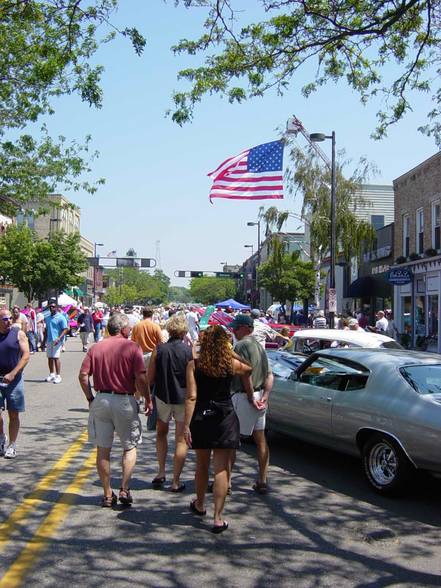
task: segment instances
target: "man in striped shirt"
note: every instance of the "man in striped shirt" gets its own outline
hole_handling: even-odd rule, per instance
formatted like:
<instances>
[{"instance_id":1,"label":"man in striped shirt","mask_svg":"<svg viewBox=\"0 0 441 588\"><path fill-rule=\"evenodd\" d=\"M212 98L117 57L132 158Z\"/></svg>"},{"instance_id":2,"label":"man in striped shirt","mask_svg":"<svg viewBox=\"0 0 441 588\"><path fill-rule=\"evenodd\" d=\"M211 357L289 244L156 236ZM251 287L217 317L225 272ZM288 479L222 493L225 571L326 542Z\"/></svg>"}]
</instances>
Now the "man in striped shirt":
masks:
<instances>
[{"instance_id":1,"label":"man in striped shirt","mask_svg":"<svg viewBox=\"0 0 441 588\"><path fill-rule=\"evenodd\" d=\"M314 320L313 321L313 328L316 329L323 329L327 328L327 322L323 310L319 310Z\"/></svg>"}]
</instances>

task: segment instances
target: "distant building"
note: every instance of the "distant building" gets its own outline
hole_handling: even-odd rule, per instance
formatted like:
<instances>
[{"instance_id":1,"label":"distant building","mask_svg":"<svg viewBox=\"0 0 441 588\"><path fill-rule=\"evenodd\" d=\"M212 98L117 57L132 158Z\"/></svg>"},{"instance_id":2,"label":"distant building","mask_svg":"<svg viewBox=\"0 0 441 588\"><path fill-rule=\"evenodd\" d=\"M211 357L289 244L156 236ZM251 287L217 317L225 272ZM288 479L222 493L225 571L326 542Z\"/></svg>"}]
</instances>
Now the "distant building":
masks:
<instances>
[{"instance_id":1,"label":"distant building","mask_svg":"<svg viewBox=\"0 0 441 588\"><path fill-rule=\"evenodd\" d=\"M47 207L49 211L45 214L37 215L31 212L33 204L29 203L28 212L17 214L16 221L18 225L25 224L36 232L39 238L46 239L51 233L62 230L68 234L76 232L80 232L80 209L74 205L64 196L60 194L52 194L48 196L49 203ZM39 208L36 203L35 209Z\"/></svg>"},{"instance_id":2,"label":"distant building","mask_svg":"<svg viewBox=\"0 0 441 588\"><path fill-rule=\"evenodd\" d=\"M395 269L403 270L409 277L409 282L394 286L394 304L396 320L400 333L407 334L411 339L411 347L441 352L440 311L441 287L441 152L439 152L394 180L395 200Z\"/></svg>"}]
</instances>

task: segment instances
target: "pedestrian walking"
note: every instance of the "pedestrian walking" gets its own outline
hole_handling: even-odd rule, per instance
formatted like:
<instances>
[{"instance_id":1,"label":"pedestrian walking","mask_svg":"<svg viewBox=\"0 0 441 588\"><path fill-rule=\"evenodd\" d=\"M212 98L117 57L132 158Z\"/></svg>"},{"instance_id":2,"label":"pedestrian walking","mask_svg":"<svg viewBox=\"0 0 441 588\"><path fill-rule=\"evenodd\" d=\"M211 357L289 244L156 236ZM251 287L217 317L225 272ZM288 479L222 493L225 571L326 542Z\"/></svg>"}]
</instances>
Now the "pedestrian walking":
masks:
<instances>
[{"instance_id":1,"label":"pedestrian walking","mask_svg":"<svg viewBox=\"0 0 441 588\"><path fill-rule=\"evenodd\" d=\"M185 409L184 434L188 446L196 450L196 471L195 475L196 497L190 504L191 511L198 516L205 516L205 496L207 489L211 452L213 456L214 481L213 488L214 507L213 533L220 533L228 529L228 524L223 518L223 509L229 486L229 473L234 451L240 446L240 428L239 421L233 406L230 391L233 377L248 378L248 384L251 391L251 368L234 357L228 334L220 325L213 325L206 330L202 339L198 358L189 362L187 369L187 395ZM260 345L253 339L254 345L260 349Z\"/></svg>"},{"instance_id":2,"label":"pedestrian walking","mask_svg":"<svg viewBox=\"0 0 441 588\"><path fill-rule=\"evenodd\" d=\"M0 455L8 459L16 458L16 444L20 426L19 414L25 410L23 378L23 371L29 360L29 346L27 337L23 331L12 327L12 314L6 309L1 309L0 314L0 414L6 408L8 412L9 422L9 444L7 444L7 438L4 431L3 418L1 418L0 431Z\"/></svg>"},{"instance_id":3,"label":"pedestrian walking","mask_svg":"<svg viewBox=\"0 0 441 588\"><path fill-rule=\"evenodd\" d=\"M28 329L28 321L26 315L22 313L19 306L15 305L12 309L12 328L17 328L21 330L26 334Z\"/></svg>"},{"instance_id":4,"label":"pedestrian walking","mask_svg":"<svg viewBox=\"0 0 441 588\"><path fill-rule=\"evenodd\" d=\"M265 351L252 335L254 326L253 319L247 315L238 314L230 325L236 338L237 342L234 348L235 353L252 367L252 388L248 390L243 380L239 376L234 377L231 385L232 401L240 423L240 435L248 436L252 435L256 444L258 465L258 478L253 486L254 490L260 494L264 494L268 492L267 478L269 463L269 451L265 436L266 413L268 405L269 396L273 385L273 376Z\"/></svg>"},{"instance_id":5,"label":"pedestrian walking","mask_svg":"<svg viewBox=\"0 0 441 588\"><path fill-rule=\"evenodd\" d=\"M64 313L59 311L58 306L55 302L50 302L49 307L50 312L49 316L45 318L46 332L46 351L48 360L49 374L45 382L51 382L58 385L62 381L61 374L61 362L60 358L65 336L69 332L68 322Z\"/></svg>"},{"instance_id":6,"label":"pedestrian walking","mask_svg":"<svg viewBox=\"0 0 441 588\"><path fill-rule=\"evenodd\" d=\"M92 315L94 330L94 340L96 344L101 338L101 334L103 315L102 311L98 308L96 307Z\"/></svg>"},{"instance_id":7,"label":"pedestrian walking","mask_svg":"<svg viewBox=\"0 0 441 588\"><path fill-rule=\"evenodd\" d=\"M88 307L84 307L83 312L80 313L77 320L77 323L79 327L80 337L82 342L83 352L87 352L90 339L91 335L94 331L94 326L92 316Z\"/></svg>"},{"instance_id":8,"label":"pedestrian walking","mask_svg":"<svg viewBox=\"0 0 441 588\"><path fill-rule=\"evenodd\" d=\"M186 389L186 369L193 356L191 347L185 344L183 340L188 331L188 323L183 317L173 316L167 322L167 329L170 339L165 343L160 345L153 351L149 365L148 374L148 379L150 386L155 385L155 399L157 412L156 433L156 445L158 465L158 473L151 483L156 487L162 487L166 480L166 462L168 447L169 421L173 418L175 422L175 450L173 460L173 478L170 490L174 492L181 492L185 489L185 485L180 479L187 453L187 446L184 436L184 420Z\"/></svg>"},{"instance_id":9,"label":"pedestrian walking","mask_svg":"<svg viewBox=\"0 0 441 588\"><path fill-rule=\"evenodd\" d=\"M327 323L324 312L323 310L319 310L316 315L316 316L313 321L313 328L316 329L323 329L327 328Z\"/></svg>"},{"instance_id":10,"label":"pedestrian walking","mask_svg":"<svg viewBox=\"0 0 441 588\"><path fill-rule=\"evenodd\" d=\"M37 351L37 325L36 312L33 307L31 303L26 304L28 314L27 315L27 335L30 349L30 353L33 354Z\"/></svg>"},{"instance_id":11,"label":"pedestrian walking","mask_svg":"<svg viewBox=\"0 0 441 588\"><path fill-rule=\"evenodd\" d=\"M188 332L193 344L198 338L199 334L199 316L194 306L191 306L189 311L186 314L186 319L189 326Z\"/></svg>"},{"instance_id":12,"label":"pedestrian walking","mask_svg":"<svg viewBox=\"0 0 441 588\"><path fill-rule=\"evenodd\" d=\"M145 415L149 414L151 410L150 394L142 352L139 346L129 339L130 327L128 317L120 313L115 313L109 318L108 327L109 336L91 347L81 365L79 376L80 385L89 403L89 440L97 446L97 471L100 478L104 493L101 503L101 507L113 507L119 498L121 504L128 506L132 504L133 500L130 489L130 481L136 464L137 446L142 441L142 427L138 412L139 407L134 395L136 389L143 396L145 403ZM112 489L110 481L110 457L115 431L123 447L122 468L122 481L118 498ZM93 377L94 395L90 379Z\"/></svg>"}]
</instances>

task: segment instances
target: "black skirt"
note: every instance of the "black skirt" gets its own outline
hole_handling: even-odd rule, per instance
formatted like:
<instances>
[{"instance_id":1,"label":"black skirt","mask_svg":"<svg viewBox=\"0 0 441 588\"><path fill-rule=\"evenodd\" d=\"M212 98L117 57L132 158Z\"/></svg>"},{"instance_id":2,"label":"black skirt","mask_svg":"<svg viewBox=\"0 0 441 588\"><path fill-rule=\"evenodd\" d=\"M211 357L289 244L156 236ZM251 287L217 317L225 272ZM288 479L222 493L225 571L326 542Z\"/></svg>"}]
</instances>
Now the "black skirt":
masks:
<instances>
[{"instance_id":1,"label":"black skirt","mask_svg":"<svg viewBox=\"0 0 441 588\"><path fill-rule=\"evenodd\" d=\"M223 401L196 402L195 410L193 416L190 426L193 449L237 449L240 445L240 428L239 421L233 407L230 399Z\"/></svg>"}]
</instances>

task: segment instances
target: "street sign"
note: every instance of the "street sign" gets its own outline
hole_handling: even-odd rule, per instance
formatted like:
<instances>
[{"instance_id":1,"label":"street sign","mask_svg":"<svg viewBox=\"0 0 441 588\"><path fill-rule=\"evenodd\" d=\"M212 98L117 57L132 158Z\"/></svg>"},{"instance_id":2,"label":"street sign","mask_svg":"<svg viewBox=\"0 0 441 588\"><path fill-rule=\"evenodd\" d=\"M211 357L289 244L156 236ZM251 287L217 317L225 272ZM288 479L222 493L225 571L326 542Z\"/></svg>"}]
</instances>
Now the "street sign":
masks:
<instances>
[{"instance_id":1,"label":"street sign","mask_svg":"<svg viewBox=\"0 0 441 588\"><path fill-rule=\"evenodd\" d=\"M235 275L229 272L216 272L216 277L221 278L229 278Z\"/></svg>"},{"instance_id":2,"label":"street sign","mask_svg":"<svg viewBox=\"0 0 441 588\"><path fill-rule=\"evenodd\" d=\"M388 274L388 280L390 284L397 285L404 285L412 282L413 278L413 274L410 268L392 268Z\"/></svg>"},{"instance_id":3,"label":"street sign","mask_svg":"<svg viewBox=\"0 0 441 588\"><path fill-rule=\"evenodd\" d=\"M335 313L337 312L337 308L336 289L334 288L329 288L328 291L328 311L331 312Z\"/></svg>"},{"instance_id":4,"label":"street sign","mask_svg":"<svg viewBox=\"0 0 441 588\"><path fill-rule=\"evenodd\" d=\"M119 267L135 267L136 263L136 258L130 257L126 257L124 258L117 258L116 262L116 266Z\"/></svg>"},{"instance_id":5,"label":"street sign","mask_svg":"<svg viewBox=\"0 0 441 588\"><path fill-rule=\"evenodd\" d=\"M156 259L150 258L142 258L140 259L141 263L141 267L144 268L152 268L156 267Z\"/></svg>"}]
</instances>

